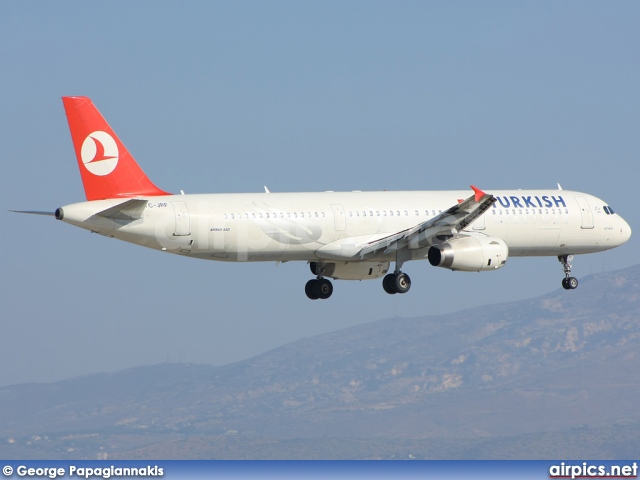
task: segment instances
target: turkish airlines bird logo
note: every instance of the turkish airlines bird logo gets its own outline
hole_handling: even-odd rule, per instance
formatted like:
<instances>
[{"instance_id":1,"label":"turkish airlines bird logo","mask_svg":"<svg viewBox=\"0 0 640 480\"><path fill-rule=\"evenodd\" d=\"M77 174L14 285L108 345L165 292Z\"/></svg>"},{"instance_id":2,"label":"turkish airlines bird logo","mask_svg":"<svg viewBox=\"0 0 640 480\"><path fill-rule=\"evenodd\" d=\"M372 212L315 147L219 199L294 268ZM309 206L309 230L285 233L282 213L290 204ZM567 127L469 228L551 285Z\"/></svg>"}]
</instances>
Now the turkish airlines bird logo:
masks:
<instances>
[{"instance_id":1,"label":"turkish airlines bird logo","mask_svg":"<svg viewBox=\"0 0 640 480\"><path fill-rule=\"evenodd\" d=\"M81 148L81 156L83 164L88 171L97 176L105 176L111 173L117 166L119 155L117 144L111 135L103 131L95 131L87 136L84 141Z\"/></svg>"}]
</instances>

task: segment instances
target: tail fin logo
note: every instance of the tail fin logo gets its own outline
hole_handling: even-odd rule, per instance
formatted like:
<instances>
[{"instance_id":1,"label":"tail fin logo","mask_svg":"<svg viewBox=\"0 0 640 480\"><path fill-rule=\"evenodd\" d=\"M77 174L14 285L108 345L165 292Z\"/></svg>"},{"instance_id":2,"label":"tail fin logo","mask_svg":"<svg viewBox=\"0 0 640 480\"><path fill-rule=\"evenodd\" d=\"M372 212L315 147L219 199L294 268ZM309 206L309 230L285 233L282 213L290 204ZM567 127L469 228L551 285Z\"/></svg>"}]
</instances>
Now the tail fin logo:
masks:
<instances>
[{"instance_id":1,"label":"tail fin logo","mask_svg":"<svg viewBox=\"0 0 640 480\"><path fill-rule=\"evenodd\" d=\"M116 168L119 158L119 153L117 144L111 135L103 131L95 131L87 136L84 141L81 148L81 155L82 161L86 169L91 173L98 176L105 176L111 173Z\"/></svg>"}]
</instances>

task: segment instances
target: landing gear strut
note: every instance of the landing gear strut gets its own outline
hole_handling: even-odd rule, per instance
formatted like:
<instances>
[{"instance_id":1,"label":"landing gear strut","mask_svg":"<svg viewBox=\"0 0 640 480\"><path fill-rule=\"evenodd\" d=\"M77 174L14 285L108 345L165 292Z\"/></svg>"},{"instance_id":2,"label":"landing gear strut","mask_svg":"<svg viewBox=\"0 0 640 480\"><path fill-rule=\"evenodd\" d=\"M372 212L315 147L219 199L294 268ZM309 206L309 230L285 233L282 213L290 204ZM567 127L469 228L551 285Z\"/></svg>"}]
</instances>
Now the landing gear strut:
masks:
<instances>
[{"instance_id":1,"label":"landing gear strut","mask_svg":"<svg viewBox=\"0 0 640 480\"><path fill-rule=\"evenodd\" d=\"M562 281L562 285L564 289L569 290L574 289L578 287L578 282L577 278L570 276L572 267L571 262L573 259L573 255L559 255L558 260L562 263L565 277Z\"/></svg>"}]
</instances>

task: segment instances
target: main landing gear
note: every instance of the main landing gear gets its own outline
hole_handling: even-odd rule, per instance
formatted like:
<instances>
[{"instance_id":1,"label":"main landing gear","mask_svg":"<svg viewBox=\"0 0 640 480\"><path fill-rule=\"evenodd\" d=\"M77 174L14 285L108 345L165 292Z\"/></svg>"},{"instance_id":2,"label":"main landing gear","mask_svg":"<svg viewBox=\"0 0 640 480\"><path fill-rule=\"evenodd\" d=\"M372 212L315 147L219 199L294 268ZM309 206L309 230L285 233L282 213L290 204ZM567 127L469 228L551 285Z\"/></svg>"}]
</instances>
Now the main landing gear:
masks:
<instances>
[{"instance_id":1,"label":"main landing gear","mask_svg":"<svg viewBox=\"0 0 640 480\"><path fill-rule=\"evenodd\" d=\"M308 281L305 286L305 292L308 298L313 300L322 299L327 299L333 294L333 286L330 280L322 277L323 270L317 262L310 262L310 268L312 273L318 277Z\"/></svg>"},{"instance_id":2,"label":"main landing gear","mask_svg":"<svg viewBox=\"0 0 640 480\"><path fill-rule=\"evenodd\" d=\"M562 285L564 289L569 290L578 288L578 282L577 278L570 276L572 267L571 262L573 259L573 255L559 255L558 260L562 263L565 277L562 281Z\"/></svg>"},{"instance_id":3,"label":"main landing gear","mask_svg":"<svg viewBox=\"0 0 640 480\"><path fill-rule=\"evenodd\" d=\"M402 294L408 292L411 286L411 281L409 276L405 273L399 271L386 275L383 280L382 284L385 291L390 294L394 294L398 293Z\"/></svg>"},{"instance_id":4,"label":"main landing gear","mask_svg":"<svg viewBox=\"0 0 640 480\"><path fill-rule=\"evenodd\" d=\"M327 299L332 295L333 291L333 286L330 280L320 277L310 280L306 283L305 288L305 292L309 299L315 300L320 299Z\"/></svg>"},{"instance_id":5,"label":"main landing gear","mask_svg":"<svg viewBox=\"0 0 640 480\"><path fill-rule=\"evenodd\" d=\"M383 279L382 285L384 290L389 294L403 294L409 291L411 284L411 280L409 276L401 271L401 269L404 263L412 257L405 251L403 252L398 252L396 258L396 263L394 272L386 275Z\"/></svg>"}]
</instances>

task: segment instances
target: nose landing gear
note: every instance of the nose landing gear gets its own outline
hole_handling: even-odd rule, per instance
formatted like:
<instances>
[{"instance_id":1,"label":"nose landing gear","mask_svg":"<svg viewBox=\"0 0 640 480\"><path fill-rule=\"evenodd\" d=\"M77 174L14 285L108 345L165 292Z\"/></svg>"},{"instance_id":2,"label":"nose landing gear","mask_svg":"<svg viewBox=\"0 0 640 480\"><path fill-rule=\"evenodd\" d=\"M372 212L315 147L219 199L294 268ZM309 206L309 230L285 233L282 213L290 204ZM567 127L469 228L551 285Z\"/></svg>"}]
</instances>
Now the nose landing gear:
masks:
<instances>
[{"instance_id":1,"label":"nose landing gear","mask_svg":"<svg viewBox=\"0 0 640 480\"><path fill-rule=\"evenodd\" d=\"M569 290L578 288L578 282L577 278L570 276L572 267L571 262L573 259L573 255L559 255L558 260L562 263L565 277L562 281L562 285L564 289Z\"/></svg>"}]
</instances>

